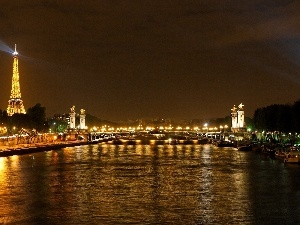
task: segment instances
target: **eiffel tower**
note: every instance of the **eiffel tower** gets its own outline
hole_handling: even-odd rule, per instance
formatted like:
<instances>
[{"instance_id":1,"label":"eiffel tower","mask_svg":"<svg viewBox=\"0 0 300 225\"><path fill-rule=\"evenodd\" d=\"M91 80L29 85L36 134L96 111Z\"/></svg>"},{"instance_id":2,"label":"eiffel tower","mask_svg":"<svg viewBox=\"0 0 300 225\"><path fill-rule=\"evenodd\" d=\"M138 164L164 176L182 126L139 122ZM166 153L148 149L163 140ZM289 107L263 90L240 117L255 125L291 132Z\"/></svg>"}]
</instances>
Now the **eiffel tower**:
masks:
<instances>
[{"instance_id":1,"label":"eiffel tower","mask_svg":"<svg viewBox=\"0 0 300 225\"><path fill-rule=\"evenodd\" d=\"M13 69L12 86L10 98L8 102L8 106L7 111L8 116L11 116L16 113L22 114L26 114L25 108L24 107L23 102L21 99L21 95L19 78L18 63L18 53L16 50L16 43L15 45L15 50L13 53Z\"/></svg>"}]
</instances>

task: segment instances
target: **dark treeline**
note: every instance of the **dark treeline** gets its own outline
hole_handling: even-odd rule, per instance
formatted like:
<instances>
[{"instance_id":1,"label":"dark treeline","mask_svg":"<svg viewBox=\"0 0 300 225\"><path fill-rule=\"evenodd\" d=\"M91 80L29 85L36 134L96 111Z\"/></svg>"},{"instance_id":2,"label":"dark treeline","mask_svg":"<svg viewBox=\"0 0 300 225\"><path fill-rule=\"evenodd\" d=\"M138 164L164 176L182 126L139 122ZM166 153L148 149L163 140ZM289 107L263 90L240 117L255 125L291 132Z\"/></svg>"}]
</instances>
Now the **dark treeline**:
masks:
<instances>
[{"instance_id":1,"label":"dark treeline","mask_svg":"<svg viewBox=\"0 0 300 225\"><path fill-rule=\"evenodd\" d=\"M23 128L26 129L34 129L38 131L46 131L49 127L48 128L48 123L46 121L46 108L42 107L40 103L37 103L36 105L28 109L26 114L13 114L12 116L8 116L6 111L4 110L5 111L0 110L0 120L2 127L7 127L8 133L14 132L12 131L14 130L19 130Z\"/></svg>"},{"instance_id":2,"label":"dark treeline","mask_svg":"<svg viewBox=\"0 0 300 225\"><path fill-rule=\"evenodd\" d=\"M269 106L256 109L253 120L256 129L260 131L264 130L266 131L270 131L293 132L300 132L300 99L292 104L274 104Z\"/></svg>"}]
</instances>

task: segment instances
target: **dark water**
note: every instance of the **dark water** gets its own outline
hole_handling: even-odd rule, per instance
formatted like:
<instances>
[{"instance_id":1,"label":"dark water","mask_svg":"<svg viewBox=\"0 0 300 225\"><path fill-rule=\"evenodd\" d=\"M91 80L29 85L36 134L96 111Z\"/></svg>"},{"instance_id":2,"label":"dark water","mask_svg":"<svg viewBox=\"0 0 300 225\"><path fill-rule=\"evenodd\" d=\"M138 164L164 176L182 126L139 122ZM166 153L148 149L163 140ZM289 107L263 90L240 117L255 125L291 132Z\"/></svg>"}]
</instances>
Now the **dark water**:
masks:
<instances>
[{"instance_id":1,"label":"dark water","mask_svg":"<svg viewBox=\"0 0 300 225\"><path fill-rule=\"evenodd\" d=\"M124 146L102 145L76 147L28 155L0 158L0 224L300 224L300 165L285 164L279 160L274 160L254 152L240 152L232 148L218 148L207 145L152 146L148 145Z\"/></svg>"}]
</instances>

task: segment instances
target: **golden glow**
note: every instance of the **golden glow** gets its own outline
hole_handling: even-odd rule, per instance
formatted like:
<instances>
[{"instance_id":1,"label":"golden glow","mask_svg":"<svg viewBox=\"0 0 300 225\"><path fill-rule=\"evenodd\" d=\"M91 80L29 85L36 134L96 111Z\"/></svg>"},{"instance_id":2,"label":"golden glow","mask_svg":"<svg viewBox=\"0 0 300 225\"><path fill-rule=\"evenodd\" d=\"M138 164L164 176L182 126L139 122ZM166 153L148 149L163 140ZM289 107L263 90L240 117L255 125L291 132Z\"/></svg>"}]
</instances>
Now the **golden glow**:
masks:
<instances>
[{"instance_id":1,"label":"golden glow","mask_svg":"<svg viewBox=\"0 0 300 225\"><path fill-rule=\"evenodd\" d=\"M149 131L150 129L150 131L155 129L152 127L147 126L146 129L147 130Z\"/></svg>"},{"instance_id":2,"label":"golden glow","mask_svg":"<svg viewBox=\"0 0 300 225\"><path fill-rule=\"evenodd\" d=\"M21 99L21 95L19 78L18 63L18 55L16 49L13 55L14 62L13 60L13 69L12 86L10 98L7 110L7 114L10 116L11 116L15 113L27 114L26 113L23 103L23 102Z\"/></svg>"},{"instance_id":3,"label":"golden glow","mask_svg":"<svg viewBox=\"0 0 300 225\"><path fill-rule=\"evenodd\" d=\"M116 132L126 132L147 131L151 131L156 130L168 132L175 131L193 131L197 132L202 131L202 132L215 131L213 132L220 131L225 131L228 127L227 125L223 125L211 127L210 128L206 122L203 126L203 127L196 126L190 127L192 126L186 126L178 125L174 128L171 124L166 126L156 126L158 127L148 126L144 127L141 124L136 126L120 127L111 127L107 125L104 125L100 127L93 126L93 127L89 129L92 132L111 132L109 133Z\"/></svg>"},{"instance_id":4,"label":"golden glow","mask_svg":"<svg viewBox=\"0 0 300 225\"><path fill-rule=\"evenodd\" d=\"M7 128L5 127L0 127L0 134L4 134L7 133Z\"/></svg>"},{"instance_id":5,"label":"golden glow","mask_svg":"<svg viewBox=\"0 0 300 225\"><path fill-rule=\"evenodd\" d=\"M3 157L0 157L0 174L1 174L5 167L5 159L7 158ZM1 175L0 177L2 177Z\"/></svg>"},{"instance_id":6,"label":"golden glow","mask_svg":"<svg viewBox=\"0 0 300 225\"><path fill-rule=\"evenodd\" d=\"M6 178L7 180L6 169L7 166L6 163L7 158L3 157L0 157L0 186L2 189L3 185L7 185Z\"/></svg>"}]
</instances>

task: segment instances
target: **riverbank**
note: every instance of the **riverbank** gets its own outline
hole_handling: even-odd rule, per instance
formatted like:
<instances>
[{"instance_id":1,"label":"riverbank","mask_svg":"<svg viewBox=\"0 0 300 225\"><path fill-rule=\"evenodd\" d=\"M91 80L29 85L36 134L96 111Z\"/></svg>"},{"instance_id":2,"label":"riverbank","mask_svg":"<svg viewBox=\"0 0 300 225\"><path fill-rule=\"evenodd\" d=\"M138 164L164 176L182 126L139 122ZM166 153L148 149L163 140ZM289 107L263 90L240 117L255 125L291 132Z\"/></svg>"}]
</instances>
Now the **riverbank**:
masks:
<instances>
[{"instance_id":1,"label":"riverbank","mask_svg":"<svg viewBox=\"0 0 300 225\"><path fill-rule=\"evenodd\" d=\"M43 142L28 144L16 144L9 146L5 145L0 147L0 157L4 157L8 156L17 155L28 154L38 152L54 150L67 147L71 147L75 146L91 144L97 144L104 143L116 145L126 145L149 144L153 145L176 144L208 144L207 140L150 140L132 140L120 139L118 140L110 140L88 141L78 141L80 140L73 141L47 142Z\"/></svg>"},{"instance_id":2,"label":"riverbank","mask_svg":"<svg viewBox=\"0 0 300 225\"><path fill-rule=\"evenodd\" d=\"M42 143L44 142L39 143L27 144L22 144L10 146L0 146L0 157L4 157L8 156L17 155L28 154L38 152L54 150L67 147L72 147L74 146L85 145L89 143L86 141L69 141L67 142L62 142Z\"/></svg>"}]
</instances>

